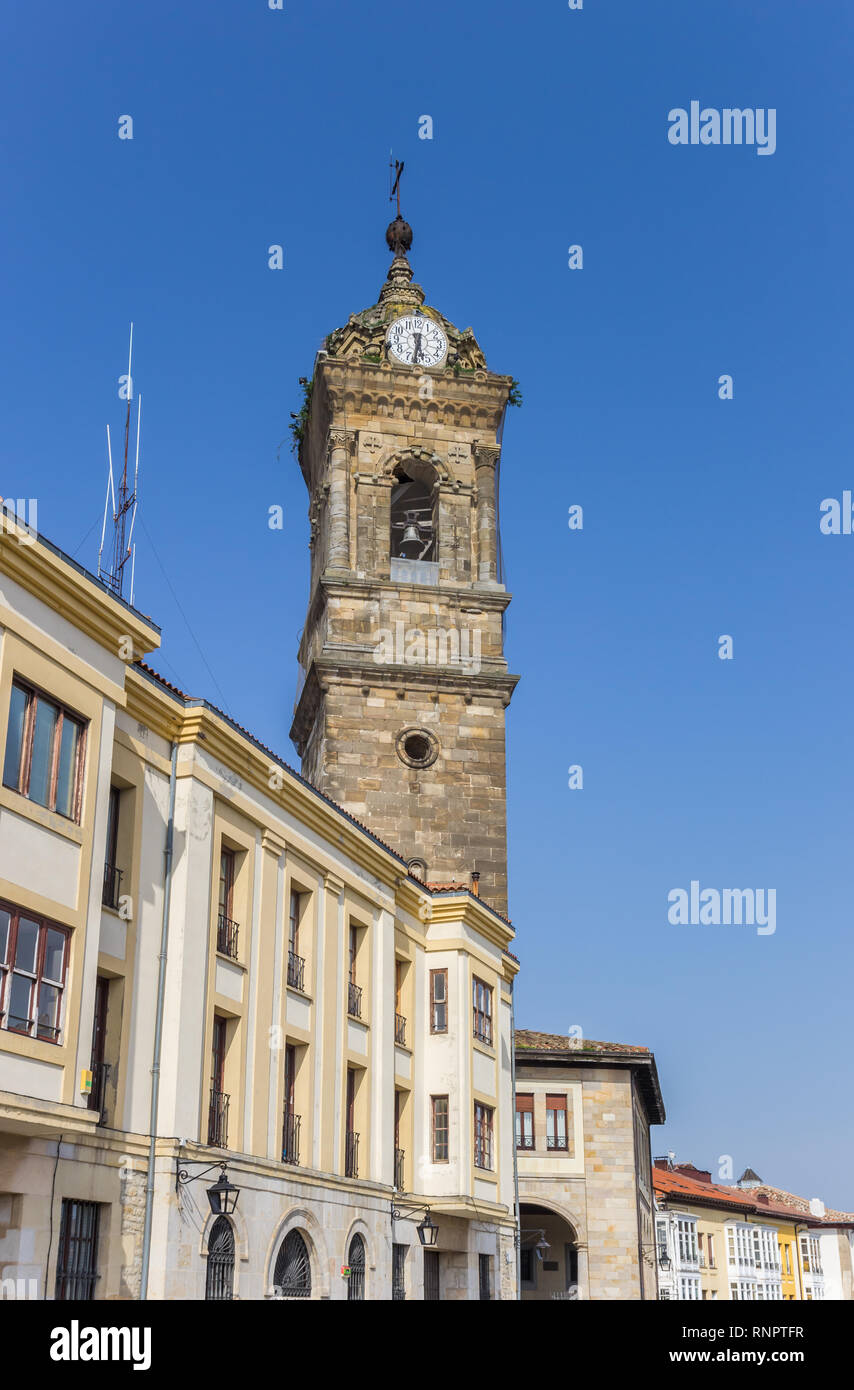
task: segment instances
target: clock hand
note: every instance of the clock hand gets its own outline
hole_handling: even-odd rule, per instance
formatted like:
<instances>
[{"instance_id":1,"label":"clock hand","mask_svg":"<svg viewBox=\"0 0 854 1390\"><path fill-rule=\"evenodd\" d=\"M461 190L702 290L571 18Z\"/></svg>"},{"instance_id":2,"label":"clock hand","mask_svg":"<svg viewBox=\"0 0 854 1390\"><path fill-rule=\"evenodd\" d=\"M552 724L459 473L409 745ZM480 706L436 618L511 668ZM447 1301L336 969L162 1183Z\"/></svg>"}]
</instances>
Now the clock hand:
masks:
<instances>
[{"instance_id":1,"label":"clock hand","mask_svg":"<svg viewBox=\"0 0 854 1390\"><path fill-rule=\"evenodd\" d=\"M421 340L421 333L417 334L414 334L415 349L413 359L413 363L417 362L420 354Z\"/></svg>"}]
</instances>

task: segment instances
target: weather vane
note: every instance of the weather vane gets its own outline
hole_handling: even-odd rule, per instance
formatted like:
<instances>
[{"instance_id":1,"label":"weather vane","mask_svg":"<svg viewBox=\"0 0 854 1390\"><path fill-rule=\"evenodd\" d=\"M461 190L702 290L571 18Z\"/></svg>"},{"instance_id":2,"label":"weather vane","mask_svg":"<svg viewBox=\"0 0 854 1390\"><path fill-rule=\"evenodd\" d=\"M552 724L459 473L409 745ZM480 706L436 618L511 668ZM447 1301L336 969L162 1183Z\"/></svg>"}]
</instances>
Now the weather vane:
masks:
<instances>
[{"instance_id":1,"label":"weather vane","mask_svg":"<svg viewBox=\"0 0 854 1390\"><path fill-rule=\"evenodd\" d=\"M401 215L400 200L400 182L404 167L404 162L393 159L393 152L390 151L390 160L389 164L390 172L390 182L393 174L393 179L390 190L389 201L392 201L396 195L397 205L397 215L399 219Z\"/></svg>"}]
</instances>

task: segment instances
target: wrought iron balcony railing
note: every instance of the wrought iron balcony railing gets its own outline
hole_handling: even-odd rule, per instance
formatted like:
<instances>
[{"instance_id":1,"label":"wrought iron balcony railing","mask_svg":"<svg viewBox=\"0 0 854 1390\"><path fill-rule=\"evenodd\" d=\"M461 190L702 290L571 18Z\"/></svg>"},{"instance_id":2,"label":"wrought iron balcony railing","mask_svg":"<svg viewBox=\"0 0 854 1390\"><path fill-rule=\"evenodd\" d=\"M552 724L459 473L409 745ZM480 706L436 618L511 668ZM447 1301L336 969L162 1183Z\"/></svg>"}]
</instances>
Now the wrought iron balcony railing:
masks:
<instances>
[{"instance_id":1,"label":"wrought iron balcony railing","mask_svg":"<svg viewBox=\"0 0 854 1390\"><path fill-rule=\"evenodd\" d=\"M237 959L238 949L238 940L239 924L221 913L218 917L217 932L217 951L233 959Z\"/></svg>"},{"instance_id":2,"label":"wrought iron balcony railing","mask_svg":"<svg viewBox=\"0 0 854 1390\"><path fill-rule=\"evenodd\" d=\"M395 1013L395 1043L405 1047L406 1044L406 1018L399 1013Z\"/></svg>"},{"instance_id":3,"label":"wrought iron balcony railing","mask_svg":"<svg viewBox=\"0 0 854 1390\"><path fill-rule=\"evenodd\" d=\"M361 1018L362 1000L362 988L356 985L352 982L348 982L348 1013L355 1018Z\"/></svg>"},{"instance_id":4,"label":"wrought iron balcony railing","mask_svg":"<svg viewBox=\"0 0 854 1390\"><path fill-rule=\"evenodd\" d=\"M119 904L122 870L109 863L105 863L102 890L102 905L114 910L118 910Z\"/></svg>"},{"instance_id":5,"label":"wrought iron balcony railing","mask_svg":"<svg viewBox=\"0 0 854 1390\"><path fill-rule=\"evenodd\" d=\"M396 1147L394 1161L394 1188L400 1191L405 1190L405 1150Z\"/></svg>"},{"instance_id":6,"label":"wrought iron balcony railing","mask_svg":"<svg viewBox=\"0 0 854 1390\"><path fill-rule=\"evenodd\" d=\"M208 1140L209 1145L223 1148L227 1147L229 1095L212 1087L210 1095L209 1111Z\"/></svg>"},{"instance_id":7,"label":"wrought iron balcony railing","mask_svg":"<svg viewBox=\"0 0 854 1390\"><path fill-rule=\"evenodd\" d=\"M286 1108L284 1113L282 1145L282 1162L297 1165L299 1161L299 1150L301 1117Z\"/></svg>"},{"instance_id":8,"label":"wrought iron balcony railing","mask_svg":"<svg viewBox=\"0 0 854 1390\"><path fill-rule=\"evenodd\" d=\"M346 1177L355 1178L358 1176L358 1159L359 1133L348 1130L346 1134L345 1173Z\"/></svg>"},{"instance_id":9,"label":"wrought iron balcony railing","mask_svg":"<svg viewBox=\"0 0 854 1390\"><path fill-rule=\"evenodd\" d=\"M300 991L304 991L304 967L305 963L304 959L292 951L289 951L287 973L287 984L292 987Z\"/></svg>"},{"instance_id":10,"label":"wrought iron balcony railing","mask_svg":"<svg viewBox=\"0 0 854 1390\"><path fill-rule=\"evenodd\" d=\"M528 1150L533 1151L535 1147L534 1137L533 1134L521 1134L517 1132L516 1139L516 1146L517 1150Z\"/></svg>"},{"instance_id":11,"label":"wrought iron balcony railing","mask_svg":"<svg viewBox=\"0 0 854 1390\"><path fill-rule=\"evenodd\" d=\"M554 1135L547 1135L547 1149L550 1150L566 1151L568 1148L568 1141L566 1136Z\"/></svg>"}]
</instances>

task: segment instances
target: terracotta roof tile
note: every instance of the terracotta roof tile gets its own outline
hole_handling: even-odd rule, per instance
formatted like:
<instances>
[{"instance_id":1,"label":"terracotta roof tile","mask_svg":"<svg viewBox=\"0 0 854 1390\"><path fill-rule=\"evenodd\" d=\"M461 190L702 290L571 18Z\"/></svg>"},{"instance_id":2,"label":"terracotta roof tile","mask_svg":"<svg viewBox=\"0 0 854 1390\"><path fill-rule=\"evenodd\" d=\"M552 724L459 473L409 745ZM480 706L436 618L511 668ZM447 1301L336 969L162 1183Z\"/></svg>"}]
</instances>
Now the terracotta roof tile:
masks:
<instances>
[{"instance_id":1,"label":"terracotta roof tile","mask_svg":"<svg viewBox=\"0 0 854 1390\"><path fill-rule=\"evenodd\" d=\"M528 1030L517 1030L515 1034L515 1042L518 1049L548 1052L577 1051L582 1052L599 1052L611 1054L640 1054L646 1056L650 1055L649 1049L638 1045L632 1045L601 1041L584 1038L578 1039L565 1035L558 1035Z\"/></svg>"}]
</instances>

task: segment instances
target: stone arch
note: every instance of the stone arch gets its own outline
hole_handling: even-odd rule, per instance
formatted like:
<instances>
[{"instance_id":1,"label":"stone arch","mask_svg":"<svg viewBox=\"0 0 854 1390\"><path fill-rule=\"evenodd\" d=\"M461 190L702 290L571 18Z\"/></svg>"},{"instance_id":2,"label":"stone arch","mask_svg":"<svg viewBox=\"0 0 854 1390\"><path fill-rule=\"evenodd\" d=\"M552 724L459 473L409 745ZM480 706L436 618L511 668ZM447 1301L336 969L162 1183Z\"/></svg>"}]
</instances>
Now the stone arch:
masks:
<instances>
[{"instance_id":1,"label":"stone arch","mask_svg":"<svg viewBox=\"0 0 854 1390\"><path fill-rule=\"evenodd\" d=\"M322 1226L312 1212L302 1207L295 1207L290 1210L277 1227L269 1246L265 1263L265 1297L274 1298L274 1275L276 1263L283 1242L292 1231L298 1231L306 1245L311 1265L312 1298L328 1298L330 1294L329 1258Z\"/></svg>"},{"instance_id":2,"label":"stone arch","mask_svg":"<svg viewBox=\"0 0 854 1390\"><path fill-rule=\"evenodd\" d=\"M453 482L448 465L441 460L437 454L426 448L415 446L391 451L383 461L380 468L381 475L392 478L399 468L411 477L423 482L429 486Z\"/></svg>"},{"instance_id":3,"label":"stone arch","mask_svg":"<svg viewBox=\"0 0 854 1390\"><path fill-rule=\"evenodd\" d=\"M522 1251L527 1253L527 1262L522 1255L521 1294L523 1301L559 1298L584 1299L589 1296L586 1231L583 1217L562 1200L552 1198L551 1193L542 1200L538 1194L520 1194L520 1222L522 1234ZM537 1260L535 1240L538 1230L551 1247L543 1260Z\"/></svg>"}]
</instances>

